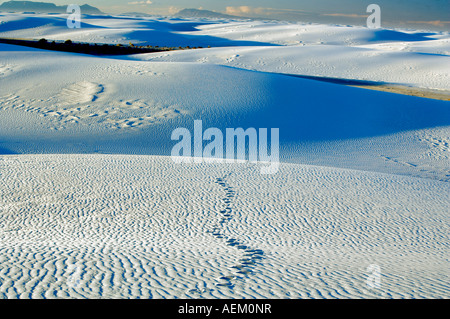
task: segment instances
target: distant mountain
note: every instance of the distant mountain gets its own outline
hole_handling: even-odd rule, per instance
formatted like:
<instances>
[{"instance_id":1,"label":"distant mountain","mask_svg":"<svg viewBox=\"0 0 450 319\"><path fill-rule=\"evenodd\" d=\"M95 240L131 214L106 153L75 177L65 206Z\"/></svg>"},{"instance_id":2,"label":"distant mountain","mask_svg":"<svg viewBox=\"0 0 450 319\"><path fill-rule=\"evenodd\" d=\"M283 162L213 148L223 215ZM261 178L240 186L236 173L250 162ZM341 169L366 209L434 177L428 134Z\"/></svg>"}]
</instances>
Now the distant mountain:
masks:
<instances>
[{"instance_id":1,"label":"distant mountain","mask_svg":"<svg viewBox=\"0 0 450 319\"><path fill-rule=\"evenodd\" d=\"M87 4L85 4L80 6L81 12L83 14L104 14L104 12L103 12L97 8L89 5ZM67 7L67 6L63 6L65 10Z\"/></svg>"},{"instance_id":2,"label":"distant mountain","mask_svg":"<svg viewBox=\"0 0 450 319\"><path fill-rule=\"evenodd\" d=\"M191 9L184 9L173 15L177 17L188 18L205 18L226 19L246 19L245 17L241 17L224 14L212 11L207 10Z\"/></svg>"},{"instance_id":3,"label":"distant mountain","mask_svg":"<svg viewBox=\"0 0 450 319\"><path fill-rule=\"evenodd\" d=\"M48 13L67 13L67 5L59 6L52 3L41 2L25 1L8 1L0 4L0 11L7 12L25 12ZM82 14L103 14L103 12L96 8L86 4L81 6L80 7Z\"/></svg>"},{"instance_id":4,"label":"distant mountain","mask_svg":"<svg viewBox=\"0 0 450 319\"><path fill-rule=\"evenodd\" d=\"M144 17L154 17L155 15L145 13L137 12L127 12L119 14L121 16Z\"/></svg>"}]
</instances>

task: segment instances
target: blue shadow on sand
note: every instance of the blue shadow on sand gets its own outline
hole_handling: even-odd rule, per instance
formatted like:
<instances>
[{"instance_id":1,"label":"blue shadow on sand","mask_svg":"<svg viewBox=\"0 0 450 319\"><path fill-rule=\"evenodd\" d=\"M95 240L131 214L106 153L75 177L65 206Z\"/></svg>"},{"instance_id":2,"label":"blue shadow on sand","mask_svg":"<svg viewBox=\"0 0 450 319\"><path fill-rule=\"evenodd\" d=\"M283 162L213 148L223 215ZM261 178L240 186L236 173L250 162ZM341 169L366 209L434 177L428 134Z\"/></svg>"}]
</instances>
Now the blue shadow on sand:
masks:
<instances>
[{"instance_id":1,"label":"blue shadow on sand","mask_svg":"<svg viewBox=\"0 0 450 319\"><path fill-rule=\"evenodd\" d=\"M7 149L0 147L0 155L13 155L18 154Z\"/></svg>"},{"instance_id":2,"label":"blue shadow on sand","mask_svg":"<svg viewBox=\"0 0 450 319\"><path fill-rule=\"evenodd\" d=\"M265 79L265 96L262 104L256 104L251 100L247 100L248 106L236 116L230 116L225 123L214 123L204 124L213 127L217 127L223 130L229 127L280 128L280 142L326 141L380 136L415 130L446 126L450 126L450 102L425 98L359 88L334 83L330 83L294 76L256 72L259 76L254 79ZM214 116L206 111L203 114L206 122ZM360 81L365 84L376 85L372 81Z\"/></svg>"},{"instance_id":3,"label":"blue shadow on sand","mask_svg":"<svg viewBox=\"0 0 450 319\"><path fill-rule=\"evenodd\" d=\"M435 35L435 33L415 33L411 34L398 31L390 30L378 30L373 32L373 37L366 39L370 42L391 42L395 41L404 42L416 42L433 40L433 38L430 38L431 35Z\"/></svg>"},{"instance_id":4,"label":"blue shadow on sand","mask_svg":"<svg viewBox=\"0 0 450 319\"><path fill-rule=\"evenodd\" d=\"M218 37L203 35L184 34L181 32L190 32L197 31L198 26L214 24L214 22L195 22L189 21L172 23L155 19L148 19L124 17L108 17L102 16L101 19L121 20L130 21L130 23L119 24L111 28L121 35L121 44L127 44L130 42L143 46L147 45L165 47L185 47L189 46L193 47L222 46L278 46L277 44L253 41L233 40ZM0 32L6 32L10 31L32 29L46 26L64 29L67 28L65 17L28 17L24 20L14 21L9 21L0 25ZM87 29L94 31L98 29L104 30L109 28L103 26L95 25L95 21L90 21L97 17L86 15L81 21L81 29ZM66 38L69 39L72 32L76 33L78 29L67 29Z\"/></svg>"},{"instance_id":5,"label":"blue shadow on sand","mask_svg":"<svg viewBox=\"0 0 450 319\"><path fill-rule=\"evenodd\" d=\"M434 100L385 92L383 92L328 83L313 84L311 80L304 80L297 83L282 81L273 85L286 92L286 100L280 100L276 107L270 108L261 116L253 116L253 120L259 122L260 127L279 127L282 133L281 140L288 141L317 140L336 140L380 136L414 130L444 126L450 125L450 103L446 101ZM293 98L297 92L298 98Z\"/></svg>"}]
</instances>

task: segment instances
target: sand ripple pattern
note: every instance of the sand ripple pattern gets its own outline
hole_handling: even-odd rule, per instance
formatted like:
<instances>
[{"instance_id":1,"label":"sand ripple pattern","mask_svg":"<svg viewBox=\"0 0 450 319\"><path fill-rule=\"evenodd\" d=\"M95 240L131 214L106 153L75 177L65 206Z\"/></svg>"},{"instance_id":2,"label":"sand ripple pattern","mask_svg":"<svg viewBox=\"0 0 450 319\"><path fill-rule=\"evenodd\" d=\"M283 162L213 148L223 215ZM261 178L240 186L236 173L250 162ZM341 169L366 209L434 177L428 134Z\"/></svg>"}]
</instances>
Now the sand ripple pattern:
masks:
<instances>
[{"instance_id":1,"label":"sand ripple pattern","mask_svg":"<svg viewBox=\"0 0 450 319\"><path fill-rule=\"evenodd\" d=\"M109 155L0 155L0 298L302 298L450 298L449 183L399 176L329 168L286 164L281 165L279 174L261 176L259 167L248 164L175 164L167 157ZM370 274L367 267L374 264L381 268L381 285L374 288L367 285ZM244 266L243 280L224 281L224 286L216 285L218 278L238 273L237 265ZM217 217L231 219L224 221L215 237L206 232L217 226Z\"/></svg>"},{"instance_id":2,"label":"sand ripple pattern","mask_svg":"<svg viewBox=\"0 0 450 319\"><path fill-rule=\"evenodd\" d=\"M108 100L108 89L102 84L84 81L72 84L62 89L60 93L53 97L46 99L28 99L22 96L22 91L0 97L0 110L19 110L34 113L48 120L49 130L63 130L69 128L75 128L80 125L85 126L97 127L109 130L121 130L125 129L132 130L140 129L166 121L188 113L176 105L166 105L149 100L136 99L132 100L123 99L113 100ZM26 88L23 95L27 95Z\"/></svg>"}]
</instances>

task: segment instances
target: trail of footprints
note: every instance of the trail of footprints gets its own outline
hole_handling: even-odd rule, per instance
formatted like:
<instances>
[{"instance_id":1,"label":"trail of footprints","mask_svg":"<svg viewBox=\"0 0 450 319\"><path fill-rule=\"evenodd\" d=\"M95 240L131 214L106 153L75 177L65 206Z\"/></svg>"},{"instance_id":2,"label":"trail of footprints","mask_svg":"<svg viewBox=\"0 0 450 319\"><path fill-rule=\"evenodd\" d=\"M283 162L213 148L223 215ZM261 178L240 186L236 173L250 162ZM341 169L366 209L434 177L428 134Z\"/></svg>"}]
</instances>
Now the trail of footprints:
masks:
<instances>
[{"instance_id":1,"label":"trail of footprints","mask_svg":"<svg viewBox=\"0 0 450 319\"><path fill-rule=\"evenodd\" d=\"M216 238L225 240L227 246L234 247L244 252L244 256L239 259L235 265L229 268L229 274L219 277L216 286L221 287L226 287L233 289L235 285L234 282L238 280L243 280L253 274L255 266L264 258L264 252L259 249L253 249L238 239L232 238L224 234L224 226L227 222L231 221L233 216L232 203L236 193L229 184L227 184L226 179L233 173L231 173L221 178L217 178L215 183L219 185L224 189L226 195L222 200L224 209L220 210L221 217L218 223L214 225L212 230L207 232L210 233Z\"/></svg>"},{"instance_id":2,"label":"trail of footprints","mask_svg":"<svg viewBox=\"0 0 450 319\"><path fill-rule=\"evenodd\" d=\"M435 167L418 164L402 161L392 157L388 157L383 155L380 156L387 162L391 162L396 164L401 165L415 169L416 175L412 175L414 176L433 179L441 181L446 182L450 181L450 170L440 170Z\"/></svg>"}]
</instances>

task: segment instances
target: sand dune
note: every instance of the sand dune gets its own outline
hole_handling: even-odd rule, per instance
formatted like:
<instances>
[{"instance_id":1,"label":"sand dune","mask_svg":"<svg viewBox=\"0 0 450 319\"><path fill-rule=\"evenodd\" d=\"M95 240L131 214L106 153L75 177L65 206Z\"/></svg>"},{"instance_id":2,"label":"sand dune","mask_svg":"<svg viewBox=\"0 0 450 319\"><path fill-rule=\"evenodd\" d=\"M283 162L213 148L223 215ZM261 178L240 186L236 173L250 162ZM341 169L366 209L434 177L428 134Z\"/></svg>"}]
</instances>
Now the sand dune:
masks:
<instances>
[{"instance_id":1,"label":"sand dune","mask_svg":"<svg viewBox=\"0 0 450 319\"><path fill-rule=\"evenodd\" d=\"M97 298L101 297L204 298L308 298L435 298L449 295L448 277L441 271L448 265L449 241L447 230L450 222L447 212L449 183L380 174L297 165L282 165L277 176L260 175L258 167L251 165L174 164L170 158L145 156L75 155L22 155L1 157L1 202L0 295L9 298ZM367 268L371 263L381 266L382 286L378 289L368 289L366 283L369 274Z\"/></svg>"},{"instance_id":2,"label":"sand dune","mask_svg":"<svg viewBox=\"0 0 450 319\"><path fill-rule=\"evenodd\" d=\"M112 17L84 16L82 29L67 29L65 23L66 15L34 15L0 14L1 19L5 21L0 27L0 37L30 38L39 39L43 37L52 40L67 40L96 43L115 43L143 45L207 47L212 45L212 49L188 52L176 52L148 55L146 59L157 61L197 62L219 64L259 71L320 76L377 81L444 90L448 92L450 85L449 73L450 37L448 32L431 32L408 30L372 30L363 27L259 21L210 21L203 19L182 19L155 17L135 18L120 16Z\"/></svg>"},{"instance_id":3,"label":"sand dune","mask_svg":"<svg viewBox=\"0 0 450 319\"><path fill-rule=\"evenodd\" d=\"M431 145L424 141L425 135L440 140L447 138L446 128L450 121L448 103L381 92L372 92L361 89L274 74L200 63L136 61L126 57L122 60L58 52L51 52L2 44L1 58L18 70L5 77L0 90L0 105L3 115L0 119L1 147L11 153L106 153L160 155L170 155L172 147L171 132L178 127L192 128L194 120L203 119L205 127L217 127L224 131L227 127L279 127L282 132L280 139L281 156L285 161L309 164L366 170L430 178L447 181L450 175L448 168L448 152L442 151L439 156L426 156ZM43 77L51 77L52 81L42 82ZM33 52L33 62L29 58L29 52ZM397 160L387 162L386 157Z\"/></svg>"},{"instance_id":4,"label":"sand dune","mask_svg":"<svg viewBox=\"0 0 450 319\"><path fill-rule=\"evenodd\" d=\"M449 298L449 146L450 107L448 102L320 82L291 75L335 77L379 82L447 92L449 87L449 33L396 30L372 30L356 27L253 21L221 21L95 16L83 17L83 29L67 30L64 15L0 14L0 36L94 42L215 47L206 49L127 56L103 57L47 51L0 43L0 298L438 298ZM276 175L260 175L260 164L176 164L169 156L174 145L170 134L179 127L193 131L194 120L202 120L203 128L280 128L280 169Z\"/></svg>"}]
</instances>

